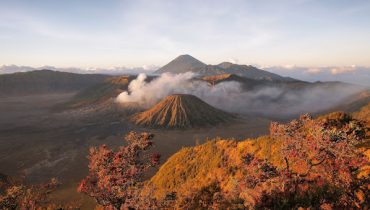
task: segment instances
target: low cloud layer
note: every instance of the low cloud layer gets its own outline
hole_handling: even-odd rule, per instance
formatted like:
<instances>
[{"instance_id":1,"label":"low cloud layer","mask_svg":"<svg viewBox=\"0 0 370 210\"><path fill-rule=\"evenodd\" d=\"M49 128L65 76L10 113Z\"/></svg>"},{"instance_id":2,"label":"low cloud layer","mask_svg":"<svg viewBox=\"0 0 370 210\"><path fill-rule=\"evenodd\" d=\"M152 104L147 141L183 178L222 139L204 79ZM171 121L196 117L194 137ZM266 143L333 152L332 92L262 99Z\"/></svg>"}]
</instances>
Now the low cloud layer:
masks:
<instances>
[{"instance_id":1,"label":"low cloud layer","mask_svg":"<svg viewBox=\"0 0 370 210\"><path fill-rule=\"evenodd\" d=\"M339 103L347 97L359 91L356 87L340 84L322 85L308 85L307 87L299 89L293 89L288 86L279 87L271 86L261 87L252 91L245 91L240 83L232 81L219 83L214 86L209 85L208 83L200 80L194 79L195 75L191 72L176 75L170 74L164 74L148 83L145 74L141 74L134 80L130 83L128 92L122 92L117 98L117 102L122 103L136 102L143 108L149 108L167 96L173 94L181 93L184 94L191 94L197 96L208 103L218 108L231 112L249 114L257 114L279 116L284 116L309 112L315 112L326 109Z\"/></svg>"},{"instance_id":2,"label":"low cloud layer","mask_svg":"<svg viewBox=\"0 0 370 210\"><path fill-rule=\"evenodd\" d=\"M352 65L352 66L323 67L301 67L292 65L294 66L278 66L262 68L268 71L282 75L287 76L306 81L312 81L310 82L319 81L340 81L355 84L366 86L370 86L370 67Z\"/></svg>"}]
</instances>

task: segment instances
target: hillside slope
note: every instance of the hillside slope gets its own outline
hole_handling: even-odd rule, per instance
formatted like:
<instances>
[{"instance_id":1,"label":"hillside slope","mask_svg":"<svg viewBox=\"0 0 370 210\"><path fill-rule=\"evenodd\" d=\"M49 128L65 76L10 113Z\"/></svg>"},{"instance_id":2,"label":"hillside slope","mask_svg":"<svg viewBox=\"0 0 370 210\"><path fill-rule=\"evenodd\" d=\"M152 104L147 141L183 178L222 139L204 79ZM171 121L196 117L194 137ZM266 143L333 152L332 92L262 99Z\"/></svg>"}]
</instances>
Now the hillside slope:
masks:
<instances>
[{"instance_id":1,"label":"hillside slope","mask_svg":"<svg viewBox=\"0 0 370 210\"><path fill-rule=\"evenodd\" d=\"M370 90L366 90L359 92L348 97L346 99L343 103L338 106L333 108L333 111L355 112L360 111L360 109L364 107L370 103Z\"/></svg>"},{"instance_id":2,"label":"hillside slope","mask_svg":"<svg viewBox=\"0 0 370 210\"><path fill-rule=\"evenodd\" d=\"M46 70L36 70L38 71L23 72L8 74L0 75L0 95L3 96L21 95L36 94L52 93L65 92L69 92L78 91L96 84L103 82L103 81L110 76L105 75L93 74L79 74Z\"/></svg>"},{"instance_id":3,"label":"hillside slope","mask_svg":"<svg viewBox=\"0 0 370 210\"><path fill-rule=\"evenodd\" d=\"M109 99L114 98L122 92L127 90L130 81L131 81L136 77L132 76L118 76L112 77L107 79L102 82L85 89L76 94L69 102L64 105L69 108L73 108L90 105L105 101Z\"/></svg>"},{"instance_id":4,"label":"hillside slope","mask_svg":"<svg viewBox=\"0 0 370 210\"><path fill-rule=\"evenodd\" d=\"M241 141L216 139L197 146L184 148L172 156L164 163L156 174L151 178L150 183L155 186L156 192L156 196L161 197L171 192L175 192L179 195L183 196L189 193L200 191L216 183L222 193L232 196L242 196L234 193L243 186L239 185L248 174L246 165L248 154L253 154L258 158L268 161L276 167L282 169L286 166L281 152L282 144L282 140L277 136L270 134L271 135L261 137L254 139L248 139ZM314 120L315 122L332 123L334 127L329 128L336 130L344 125L348 125L354 122L347 115L333 113ZM290 166L292 170L298 172L302 170L301 166L299 161L294 161ZM311 127L308 123L306 127L301 127L299 132L310 132ZM359 151L364 151L364 153L370 160L370 152L362 145ZM369 169L363 167L361 173L370 173Z\"/></svg>"}]
</instances>

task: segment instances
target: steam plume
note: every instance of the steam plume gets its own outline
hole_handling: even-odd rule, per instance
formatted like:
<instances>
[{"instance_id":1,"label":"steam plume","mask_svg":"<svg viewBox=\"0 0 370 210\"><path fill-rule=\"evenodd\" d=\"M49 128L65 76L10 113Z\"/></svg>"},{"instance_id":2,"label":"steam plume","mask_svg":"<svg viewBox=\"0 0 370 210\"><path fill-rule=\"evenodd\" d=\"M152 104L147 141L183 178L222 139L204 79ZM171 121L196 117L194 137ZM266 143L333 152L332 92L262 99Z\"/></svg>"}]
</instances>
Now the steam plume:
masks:
<instances>
[{"instance_id":1,"label":"steam plume","mask_svg":"<svg viewBox=\"0 0 370 210\"><path fill-rule=\"evenodd\" d=\"M146 82L146 74L140 74L136 79L131 82L127 91L121 93L116 100L120 103L135 102L144 108L148 108L155 104L168 95L181 93L186 94L191 94L197 96L208 103L218 108L232 112L239 113L254 113L268 115L280 115L280 116L310 112L316 112L328 108L337 104L350 95L355 93L360 90L352 86L339 84L328 87L322 86L308 85L308 87L300 89L294 89L287 87L267 86L258 88L251 91L245 91L240 83L232 81L224 82L211 86L206 82L196 79L194 73L188 72L181 74L173 74L165 73L150 82Z\"/></svg>"}]
</instances>

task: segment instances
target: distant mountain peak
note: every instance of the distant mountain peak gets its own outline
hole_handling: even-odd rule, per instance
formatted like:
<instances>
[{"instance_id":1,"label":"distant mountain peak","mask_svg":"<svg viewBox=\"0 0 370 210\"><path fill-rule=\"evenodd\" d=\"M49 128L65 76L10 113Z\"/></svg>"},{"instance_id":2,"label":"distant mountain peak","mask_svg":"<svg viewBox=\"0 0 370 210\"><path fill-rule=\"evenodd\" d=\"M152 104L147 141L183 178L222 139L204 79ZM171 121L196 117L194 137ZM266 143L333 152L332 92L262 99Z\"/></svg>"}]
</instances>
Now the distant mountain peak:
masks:
<instances>
[{"instance_id":1,"label":"distant mountain peak","mask_svg":"<svg viewBox=\"0 0 370 210\"><path fill-rule=\"evenodd\" d=\"M183 73L191 71L196 73L201 76L207 76L225 74L232 74L237 75L241 77L258 80L283 81L296 81L295 79L289 78L284 77L267 71L262 70L250 65L242 65L236 64L229 62L223 62L217 65L207 65L195 58L188 54L184 54L177 57L173 60L161 68L154 73L161 74L167 72L176 74Z\"/></svg>"},{"instance_id":2,"label":"distant mountain peak","mask_svg":"<svg viewBox=\"0 0 370 210\"><path fill-rule=\"evenodd\" d=\"M186 59L191 59L198 60L192 56L188 54L182 54L184 55L179 55L179 56L175 58L175 60Z\"/></svg>"},{"instance_id":3,"label":"distant mountain peak","mask_svg":"<svg viewBox=\"0 0 370 210\"><path fill-rule=\"evenodd\" d=\"M196 71L205 67L207 65L202 62L188 54L184 54L177 57L169 63L164 66L156 71L155 73L163 73L167 72L176 73L183 73L189 71Z\"/></svg>"}]
</instances>

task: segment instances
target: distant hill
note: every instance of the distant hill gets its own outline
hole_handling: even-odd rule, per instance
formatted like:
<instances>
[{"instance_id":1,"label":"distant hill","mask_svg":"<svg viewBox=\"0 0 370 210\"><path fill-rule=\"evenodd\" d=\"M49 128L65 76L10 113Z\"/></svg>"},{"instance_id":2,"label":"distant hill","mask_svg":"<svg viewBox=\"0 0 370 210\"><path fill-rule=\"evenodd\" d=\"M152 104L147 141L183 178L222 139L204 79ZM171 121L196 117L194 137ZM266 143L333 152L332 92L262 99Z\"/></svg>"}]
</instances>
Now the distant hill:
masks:
<instances>
[{"instance_id":1,"label":"distant hill","mask_svg":"<svg viewBox=\"0 0 370 210\"><path fill-rule=\"evenodd\" d=\"M216 85L223 82L237 82L241 84L243 89L246 90L251 90L255 88L264 86L269 85L273 85L272 81L260 80L251 79L232 74L220 74L218 75L204 76L200 79L207 82L211 85Z\"/></svg>"},{"instance_id":2,"label":"distant hill","mask_svg":"<svg viewBox=\"0 0 370 210\"><path fill-rule=\"evenodd\" d=\"M370 128L370 102L367 103L367 104L362 107L361 108L359 111L353 113L354 117L357 119L362 120L368 123L369 130Z\"/></svg>"},{"instance_id":3,"label":"distant hill","mask_svg":"<svg viewBox=\"0 0 370 210\"><path fill-rule=\"evenodd\" d=\"M133 75L128 75L126 76L116 76L110 77L106 79L102 82L84 89L76 94L70 101L62 105L59 105L59 108L77 108L85 106L96 105L105 102L109 100L114 99L121 93L128 90L129 83L137 77ZM149 75L145 81L151 81L154 77Z\"/></svg>"},{"instance_id":4,"label":"distant hill","mask_svg":"<svg viewBox=\"0 0 370 210\"><path fill-rule=\"evenodd\" d=\"M200 72L200 74L206 75L223 74L232 74L247 78L259 80L280 81L294 81L296 80L288 77L283 77L277 74L262 70L250 65L240 65L227 62L224 62L217 65L207 65L204 70L203 68Z\"/></svg>"},{"instance_id":5,"label":"distant hill","mask_svg":"<svg viewBox=\"0 0 370 210\"><path fill-rule=\"evenodd\" d=\"M164 128L186 128L208 126L228 122L235 117L230 114L215 108L209 105L200 99L195 96L191 95L183 94L176 94L168 96L156 105L146 111L136 114L131 117L131 121L138 125L149 127Z\"/></svg>"},{"instance_id":6,"label":"distant hill","mask_svg":"<svg viewBox=\"0 0 370 210\"><path fill-rule=\"evenodd\" d=\"M340 104L337 104L327 110L324 110L317 114L322 114L332 112L339 112L337 111L344 112L358 112L362 108L368 104L370 103L370 89L368 90L362 90L350 95L343 100ZM343 84L347 84L345 83L338 83L337 85ZM331 82L326 82L326 83L331 84L333 83ZM324 84L326 84L325 83L321 83Z\"/></svg>"},{"instance_id":7,"label":"distant hill","mask_svg":"<svg viewBox=\"0 0 370 210\"><path fill-rule=\"evenodd\" d=\"M207 65L193 57L189 55L180 55L169 63L164 66L156 71L155 73L160 74L167 72L174 73L174 74L183 73L190 71L198 74L204 76L226 74L232 74L247 78L260 80L281 81L295 81L297 80L287 77L283 77L279 75L266 71L262 70L250 65L240 65L227 62L224 62L217 65Z\"/></svg>"},{"instance_id":8,"label":"distant hill","mask_svg":"<svg viewBox=\"0 0 370 210\"><path fill-rule=\"evenodd\" d=\"M354 112L358 111L363 107L370 103L370 89L368 90L362 91L358 93L354 94L350 96L340 105L334 108L336 109L335 111Z\"/></svg>"},{"instance_id":9,"label":"distant hill","mask_svg":"<svg viewBox=\"0 0 370 210\"><path fill-rule=\"evenodd\" d=\"M80 107L86 105L90 105L95 103L102 102L108 99L115 97L122 92L127 90L130 81L132 81L136 76L119 76L106 79L102 82L85 89L76 94L67 104L67 107L72 108Z\"/></svg>"},{"instance_id":10,"label":"distant hill","mask_svg":"<svg viewBox=\"0 0 370 210\"><path fill-rule=\"evenodd\" d=\"M95 74L79 74L46 70L36 70L38 71L23 72L8 74L0 75L0 96L24 95L35 94L55 93L64 92L71 92L78 91L91 86L102 82L110 76L105 75Z\"/></svg>"},{"instance_id":11,"label":"distant hill","mask_svg":"<svg viewBox=\"0 0 370 210\"><path fill-rule=\"evenodd\" d=\"M355 103L357 109L352 114L352 116L356 119L361 120L366 124L364 125L368 128L367 131L367 137L369 141L368 142L367 147L370 148L370 90L366 91L368 92L362 92L364 93L360 95L363 96L359 98L359 100L355 101L358 103ZM370 156L370 149L369 151L369 158ZM353 104L352 102L351 105Z\"/></svg>"}]
</instances>

